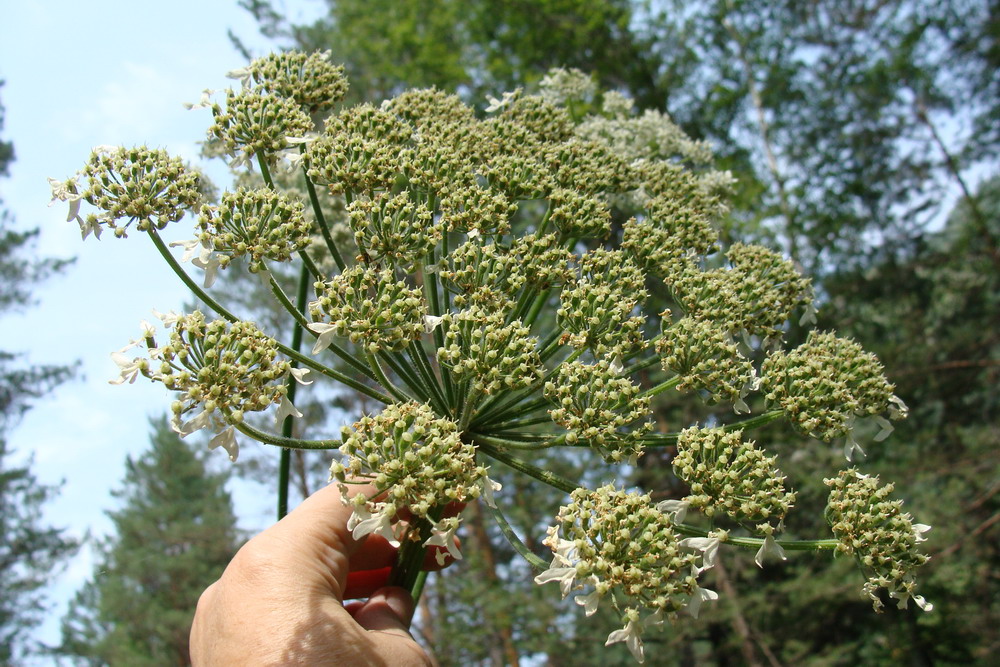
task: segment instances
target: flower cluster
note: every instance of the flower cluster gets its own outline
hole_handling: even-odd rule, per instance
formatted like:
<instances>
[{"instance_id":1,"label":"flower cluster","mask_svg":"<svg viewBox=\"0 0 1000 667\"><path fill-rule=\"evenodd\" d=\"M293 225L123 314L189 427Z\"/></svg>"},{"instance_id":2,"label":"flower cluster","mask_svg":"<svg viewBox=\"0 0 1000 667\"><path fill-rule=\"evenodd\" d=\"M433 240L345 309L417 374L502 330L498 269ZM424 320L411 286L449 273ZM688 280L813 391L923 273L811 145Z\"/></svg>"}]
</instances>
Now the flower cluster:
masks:
<instances>
[{"instance_id":1,"label":"flower cluster","mask_svg":"<svg viewBox=\"0 0 1000 667\"><path fill-rule=\"evenodd\" d=\"M607 644L624 641L636 659L642 663L644 652L641 635L646 628L660 624L684 608L696 617L702 601L717 599L716 593L699 587L697 579L699 554L683 547L667 515L652 506L648 495L627 492L608 485L593 491L579 489L572 494L570 503L562 507L544 542L555 554L550 567L535 578L536 584L558 582L564 598L574 591L592 587L592 592L575 598L589 616L595 612L601 602L608 600L621 614L624 627L608 636Z\"/></svg>"},{"instance_id":2,"label":"flower cluster","mask_svg":"<svg viewBox=\"0 0 1000 667\"><path fill-rule=\"evenodd\" d=\"M643 451L642 437L652 429L650 419L650 397L641 395L640 388L627 378L619 378L619 370L604 358L593 364L578 362L567 363L560 366L555 378L544 385L544 396L558 407L549 411L552 421L567 430L566 441L569 445L583 444L600 453L608 462L619 463L628 460L633 462Z\"/></svg>"},{"instance_id":3,"label":"flower cluster","mask_svg":"<svg viewBox=\"0 0 1000 667\"><path fill-rule=\"evenodd\" d=\"M905 608L911 598L923 611L929 611L934 607L915 591L914 570L927 562L929 557L919 552L916 546L927 539L923 536L931 527L913 522L912 517L902 511L902 501L888 499L895 487L891 484L880 485L878 477L869 477L852 468L840 472L838 477L824 480L831 490L826 511L826 518L839 541L838 552L855 556L868 577L862 591L871 599L876 611L880 611L884 605L877 592L884 588L900 607Z\"/></svg>"},{"instance_id":4,"label":"flower cluster","mask_svg":"<svg viewBox=\"0 0 1000 667\"><path fill-rule=\"evenodd\" d=\"M207 427L224 428L226 424L241 424L246 412L262 411L274 404L280 405L276 418L279 423L286 415L301 416L287 398L286 378L292 373L301 382L304 373L293 370L289 362L278 357L277 343L258 329L253 323L239 321L232 323L222 320L207 322L200 310L189 314L164 316L163 321L171 329L169 343L156 347L151 327L147 327L143 341L134 342L113 355L121 370L121 376L112 382L133 381L139 373L180 394L172 406L174 429L183 436ZM223 446L235 461L239 450L231 427L212 440L211 447ZM141 357L130 359L123 353L144 341L147 346L150 360Z\"/></svg>"},{"instance_id":5,"label":"flower cluster","mask_svg":"<svg viewBox=\"0 0 1000 667\"><path fill-rule=\"evenodd\" d=\"M364 417L353 425L342 429L342 461L333 461L330 474L340 483L345 499L350 496L349 485L371 484L375 490L374 495L354 494L350 501L354 510L349 526L356 540L371 533L381 534L395 544L399 543L397 518L401 510L406 509L410 516L429 519L442 528L448 539L443 539L439 530L435 541L458 557L451 540L458 523L432 514L441 511L450 503L466 503L479 497L484 484L488 484L486 469L476 463L475 447L463 442L455 422L438 416L429 405L416 403L387 405L379 414Z\"/></svg>"},{"instance_id":6,"label":"flower cluster","mask_svg":"<svg viewBox=\"0 0 1000 667\"><path fill-rule=\"evenodd\" d=\"M541 377L541 363L537 350L537 339L529 335L530 329L517 320L506 325L503 313L486 311L479 308L471 308L449 318L450 327L444 337L445 345L437 350L437 359L443 365L449 368L455 377L460 380L468 378L478 390L488 395L527 387Z\"/></svg>"},{"instance_id":7,"label":"flower cluster","mask_svg":"<svg viewBox=\"0 0 1000 667\"><path fill-rule=\"evenodd\" d=\"M697 575L714 565L720 545L756 549L758 564L786 548L834 548L856 556L870 576L864 590L877 602L880 587L904 603L914 596L913 570L926 559L913 549L927 528L912 522L872 479L850 471L833 480L828 517L837 540L792 543L775 538L795 500L773 455L743 433L783 417L804 433L827 440L847 434L849 455L858 449L851 436L856 418L869 418L890 433L888 420L906 414L876 359L854 342L815 331L796 350L777 350L792 315L811 315L812 287L789 260L761 246L721 242L715 224L727 211L728 173L711 170L708 144L688 138L663 112L635 112L627 95L599 91L591 77L574 70L555 70L543 79L539 95L520 89L491 100L484 117L456 96L434 89L406 91L383 103L333 109L348 89L342 70L324 55L289 52L256 60L232 74L243 82L216 104L207 90L202 106L212 108L212 149L233 156L232 165L256 167L216 201L200 177L161 150L100 147L77 177L52 183L54 199L65 201L85 236L108 227L122 237L131 226L148 233L176 272L222 319L207 323L201 313L163 317L171 331L169 343L158 348L153 331L115 355L123 383L143 374L177 392L173 424L183 435L208 426L219 432L211 444L238 453L233 429L285 447L325 448L337 441L295 438L285 417L299 415L287 397L302 363L385 406L342 429L341 456L330 468L353 508L350 528L356 538L375 533L402 545L392 581L411 587L425 546L457 558L455 506L494 492L483 462L490 457L572 495L544 540L555 556L537 583L559 582L563 595L586 588L577 599L589 616L604 601L620 613L622 624L607 643L624 642L641 661L643 631L717 596L698 585ZM649 496L605 486L593 492L536 465L562 447L588 448L609 464L633 464L647 448L676 445L673 473L691 492L652 505ZM218 268L243 264L263 281L302 333L314 335L313 358L299 350L301 336L267 335L199 288L169 252L180 245L211 286ZM686 408L677 433L654 433L654 419L671 390L717 405L707 427L683 428L696 420ZM156 230L200 210L193 239L164 245ZM285 428L279 437L244 423L244 414L273 406ZM301 258L297 305L284 294L285 266ZM733 424L733 413L748 413L758 391L771 409ZM532 564L539 561L518 539L510 541ZM142 343L149 355L130 359L124 352ZM720 520L736 533L700 525ZM100 211L80 218L84 200Z\"/></svg>"},{"instance_id":8,"label":"flower cluster","mask_svg":"<svg viewBox=\"0 0 1000 667\"><path fill-rule=\"evenodd\" d=\"M794 503L795 493L784 489L784 477L775 465L776 456L768 456L751 441L743 441L741 430L727 431L722 428L691 427L681 432L672 464L677 476L690 486L690 494L683 500L691 507L701 510L706 516L725 515L739 523L769 523L780 524Z\"/></svg>"},{"instance_id":9,"label":"flower cluster","mask_svg":"<svg viewBox=\"0 0 1000 667\"><path fill-rule=\"evenodd\" d=\"M729 333L710 321L688 317L672 322L669 318L669 313L664 313L662 337L656 343L663 369L675 373L679 377L678 390L683 391L704 391L711 403L726 401L735 402L739 411L748 412L743 397L754 381L755 375L753 366L740 352Z\"/></svg>"},{"instance_id":10,"label":"flower cluster","mask_svg":"<svg viewBox=\"0 0 1000 667\"><path fill-rule=\"evenodd\" d=\"M198 240L202 245L215 251L222 266L228 265L232 258L247 256L249 260L248 269L253 273L265 268L263 260L268 259L280 262L288 261L294 253L308 246L311 239L311 225L304 219L302 203L270 189L238 190L234 192L224 192L219 206L204 205L198 221L201 231Z\"/></svg>"},{"instance_id":11,"label":"flower cluster","mask_svg":"<svg viewBox=\"0 0 1000 667\"><path fill-rule=\"evenodd\" d=\"M92 232L99 238L103 227L109 227L119 239L126 237L128 229L133 223L139 231L162 229L168 224L179 220L201 201L201 180L198 174L187 169L180 160L169 156L166 151L144 147L98 147L93 151L87 164L79 175L64 182L49 179L53 189L53 199L70 202L69 220L78 220L84 239ZM79 216L80 200L100 209L101 213L88 215L85 219ZM83 188L79 181L84 181L87 185Z\"/></svg>"},{"instance_id":12,"label":"flower cluster","mask_svg":"<svg viewBox=\"0 0 1000 667\"><path fill-rule=\"evenodd\" d=\"M379 269L357 265L347 269L327 283L317 283L316 288L321 291L321 296L310 303L310 314L316 322L308 327L319 336L313 351L314 355L329 345L333 336L345 337L371 355L384 350L399 350L424 333L426 308L420 291L409 287L404 281L396 280L391 269Z\"/></svg>"},{"instance_id":13,"label":"flower cluster","mask_svg":"<svg viewBox=\"0 0 1000 667\"><path fill-rule=\"evenodd\" d=\"M329 52L306 54L301 52L289 51L281 53L272 53L252 61L248 67L230 72L229 76L241 79L248 88L256 84L263 90L280 97L291 99L311 114L330 109L343 98L348 89L348 82L344 75L344 66L329 63Z\"/></svg>"},{"instance_id":14,"label":"flower cluster","mask_svg":"<svg viewBox=\"0 0 1000 667\"><path fill-rule=\"evenodd\" d=\"M761 381L767 400L780 406L792 423L807 434L827 441L850 433L856 417L879 417L885 412L894 418L903 416L898 399L892 394L894 387L885 378L882 365L873 354L865 352L857 342L838 337L832 332L811 332L805 343L788 352L779 350L770 354L761 366ZM849 459L856 446L850 439L847 452Z\"/></svg>"}]
</instances>

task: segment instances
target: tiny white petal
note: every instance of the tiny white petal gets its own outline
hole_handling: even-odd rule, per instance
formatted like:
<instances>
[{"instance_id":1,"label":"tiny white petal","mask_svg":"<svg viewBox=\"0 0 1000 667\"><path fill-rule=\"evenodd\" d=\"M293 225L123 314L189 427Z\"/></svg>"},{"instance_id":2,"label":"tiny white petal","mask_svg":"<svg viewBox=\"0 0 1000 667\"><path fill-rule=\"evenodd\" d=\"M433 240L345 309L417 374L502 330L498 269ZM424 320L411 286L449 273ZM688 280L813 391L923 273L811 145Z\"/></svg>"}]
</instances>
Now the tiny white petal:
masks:
<instances>
[{"instance_id":1,"label":"tiny white petal","mask_svg":"<svg viewBox=\"0 0 1000 667\"><path fill-rule=\"evenodd\" d=\"M762 545L755 556L755 563L762 568L764 561L776 558L782 560L787 560L786 556L782 547L771 535L766 536Z\"/></svg>"},{"instance_id":2,"label":"tiny white petal","mask_svg":"<svg viewBox=\"0 0 1000 667\"><path fill-rule=\"evenodd\" d=\"M672 521L675 523L683 523L690 505L688 502L680 500L666 500L656 504L656 509L661 512L672 515Z\"/></svg>"},{"instance_id":3,"label":"tiny white petal","mask_svg":"<svg viewBox=\"0 0 1000 667\"><path fill-rule=\"evenodd\" d=\"M584 607L585 615L589 617L597 611L601 597L597 591L593 591L592 593L575 597L574 602L579 605Z\"/></svg>"},{"instance_id":4,"label":"tiny white petal","mask_svg":"<svg viewBox=\"0 0 1000 667\"><path fill-rule=\"evenodd\" d=\"M212 438L209 443L209 449L212 450L221 447L228 453L230 461L233 462L237 460L239 452L239 446L235 436L235 428L229 427Z\"/></svg>"},{"instance_id":5,"label":"tiny white petal","mask_svg":"<svg viewBox=\"0 0 1000 667\"><path fill-rule=\"evenodd\" d=\"M686 608L687 612L694 618L698 618L701 606L703 602L717 600L719 596L717 592L704 588L698 587L695 592L691 597Z\"/></svg>"},{"instance_id":6,"label":"tiny white petal","mask_svg":"<svg viewBox=\"0 0 1000 667\"><path fill-rule=\"evenodd\" d=\"M443 317L430 315L425 315L423 319L424 319L424 333L432 333L441 323L444 319Z\"/></svg>"},{"instance_id":7,"label":"tiny white petal","mask_svg":"<svg viewBox=\"0 0 1000 667\"><path fill-rule=\"evenodd\" d=\"M307 368L291 368L289 372L296 381L298 383L305 386L313 383L313 380L305 380L306 376L311 370Z\"/></svg>"},{"instance_id":8,"label":"tiny white petal","mask_svg":"<svg viewBox=\"0 0 1000 667\"><path fill-rule=\"evenodd\" d=\"M280 426L286 417L290 416L301 419L303 416L288 399L287 396L283 396L282 398L275 416L275 421L276 425Z\"/></svg>"}]
</instances>

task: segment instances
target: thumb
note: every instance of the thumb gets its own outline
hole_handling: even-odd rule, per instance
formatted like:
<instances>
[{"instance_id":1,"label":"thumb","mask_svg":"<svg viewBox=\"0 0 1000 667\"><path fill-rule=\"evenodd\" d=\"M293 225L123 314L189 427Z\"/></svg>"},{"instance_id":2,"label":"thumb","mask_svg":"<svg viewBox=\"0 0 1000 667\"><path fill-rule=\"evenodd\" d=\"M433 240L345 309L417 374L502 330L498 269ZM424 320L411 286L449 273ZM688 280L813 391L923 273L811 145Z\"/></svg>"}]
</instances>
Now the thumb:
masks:
<instances>
[{"instance_id":1,"label":"thumb","mask_svg":"<svg viewBox=\"0 0 1000 667\"><path fill-rule=\"evenodd\" d=\"M410 638L409 627L414 611L414 600L408 591L399 587L383 587L377 591L364 603L353 614L357 623L367 630L382 632Z\"/></svg>"}]
</instances>

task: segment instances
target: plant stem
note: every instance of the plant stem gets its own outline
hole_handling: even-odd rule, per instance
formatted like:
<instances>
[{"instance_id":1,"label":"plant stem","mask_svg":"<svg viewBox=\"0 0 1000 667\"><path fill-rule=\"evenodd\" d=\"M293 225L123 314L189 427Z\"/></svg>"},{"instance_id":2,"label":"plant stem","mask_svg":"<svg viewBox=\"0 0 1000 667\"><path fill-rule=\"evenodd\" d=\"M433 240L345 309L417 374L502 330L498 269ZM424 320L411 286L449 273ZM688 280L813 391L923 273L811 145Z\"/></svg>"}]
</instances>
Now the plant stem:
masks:
<instances>
[{"instance_id":1,"label":"plant stem","mask_svg":"<svg viewBox=\"0 0 1000 667\"><path fill-rule=\"evenodd\" d=\"M526 474L540 481L566 493L572 493L580 486L573 481L509 455L501 449L483 441L473 434L472 441L478 446L480 451L518 471Z\"/></svg>"},{"instance_id":2,"label":"plant stem","mask_svg":"<svg viewBox=\"0 0 1000 667\"><path fill-rule=\"evenodd\" d=\"M322 235L334 261L341 272L347 267L336 245L325 219L315 186L309 177L305 165L303 165L303 174L307 190L312 208ZM305 153L305 147L301 146L299 151Z\"/></svg>"},{"instance_id":3,"label":"plant stem","mask_svg":"<svg viewBox=\"0 0 1000 667\"><path fill-rule=\"evenodd\" d=\"M150 228L148 232L161 255L175 273L197 298L225 319L231 322L241 321L237 317L221 305L204 291L184 270L173 256L154 228ZM293 350L280 342L276 342L278 349L291 358L296 360L304 366L319 373L344 384L374 399L386 404L395 402L392 398L342 373L327 367L322 364Z\"/></svg>"},{"instance_id":4,"label":"plant stem","mask_svg":"<svg viewBox=\"0 0 1000 667\"><path fill-rule=\"evenodd\" d=\"M290 467L290 449L282 448L280 454L278 492L278 520L282 519L288 512L288 506ZM310 274L307 267L303 266L300 275L298 287L296 307L292 311L297 314L305 308L305 303L308 296L308 289ZM294 404L298 384L290 374L286 381L287 391L287 399ZM290 414L284 418L282 425L282 437L291 438L293 434L293 418ZM303 327L299 326L293 330L291 348L298 352L301 345ZM271 281L272 286L282 292L272 276ZM292 359L291 364L293 368L298 367L298 362Z\"/></svg>"},{"instance_id":5,"label":"plant stem","mask_svg":"<svg viewBox=\"0 0 1000 667\"><path fill-rule=\"evenodd\" d=\"M238 431L263 443L292 449L315 450L326 450L339 448L343 443L339 440L309 440L280 436L268 433L255 428L244 422L232 424Z\"/></svg>"}]
</instances>

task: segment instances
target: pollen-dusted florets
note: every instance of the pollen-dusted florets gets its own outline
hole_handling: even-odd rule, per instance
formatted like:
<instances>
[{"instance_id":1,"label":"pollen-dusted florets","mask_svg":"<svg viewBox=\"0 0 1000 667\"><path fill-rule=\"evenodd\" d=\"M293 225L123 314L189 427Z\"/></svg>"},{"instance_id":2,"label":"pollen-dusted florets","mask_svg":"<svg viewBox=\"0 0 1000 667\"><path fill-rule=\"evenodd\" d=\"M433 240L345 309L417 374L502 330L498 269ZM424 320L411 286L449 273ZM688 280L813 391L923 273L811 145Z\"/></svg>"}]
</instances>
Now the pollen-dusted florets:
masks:
<instances>
[{"instance_id":1,"label":"pollen-dusted florets","mask_svg":"<svg viewBox=\"0 0 1000 667\"><path fill-rule=\"evenodd\" d=\"M87 183L77 196L103 212L95 216L88 216L88 221L80 224L97 233L102 225L112 229L116 237L126 237L129 226L134 223L137 230L163 229L168 223L177 221L201 201L200 178L198 174L185 168L180 159L171 157L163 150L144 147L131 148L117 147L95 149L80 176Z\"/></svg>"},{"instance_id":2,"label":"pollen-dusted florets","mask_svg":"<svg viewBox=\"0 0 1000 667\"><path fill-rule=\"evenodd\" d=\"M519 319L506 324L504 313L475 307L449 317L449 326L445 338L445 346L438 349L437 358L441 364L451 369L452 374L459 379L471 379L474 386L487 394L524 388L541 377L542 364L537 351L537 338L530 336L530 328L523 325Z\"/></svg>"},{"instance_id":3,"label":"pollen-dusted florets","mask_svg":"<svg viewBox=\"0 0 1000 667\"><path fill-rule=\"evenodd\" d=\"M407 191L394 195L379 193L373 199L365 198L357 199L348 206L349 223L354 233L354 240L364 260L386 262L398 268L410 268L414 262L424 259L441 239L444 224L435 220L432 211L424 204L413 201Z\"/></svg>"},{"instance_id":4,"label":"pollen-dusted florets","mask_svg":"<svg viewBox=\"0 0 1000 667\"><path fill-rule=\"evenodd\" d=\"M436 415L429 405L416 403L389 404L378 414L364 417L353 425L342 429L342 447L343 461L334 461L330 475L341 484L346 494L348 484L370 483L383 494L373 499L361 495L352 498L352 504L370 514L392 518L401 508L407 508L414 517L427 517L432 510L442 510L449 502L466 503L479 497L486 470L476 463L475 447L462 441L456 423Z\"/></svg>"},{"instance_id":5,"label":"pollen-dusted florets","mask_svg":"<svg viewBox=\"0 0 1000 667\"><path fill-rule=\"evenodd\" d=\"M734 333L744 331L750 334L773 339L781 338L782 329L796 307L811 305L812 291L810 282L799 274L791 263L763 246L733 244L727 254L732 267L701 271L690 261L669 282L681 305L688 314L715 322Z\"/></svg>"},{"instance_id":6,"label":"pollen-dusted florets","mask_svg":"<svg viewBox=\"0 0 1000 667\"><path fill-rule=\"evenodd\" d=\"M402 119L394 114L366 104L348 109L329 119L323 133L308 146L308 176L314 183L328 186L333 194L348 192L372 195L378 190L388 190L402 176L411 152L412 127Z\"/></svg>"},{"instance_id":7,"label":"pollen-dusted florets","mask_svg":"<svg viewBox=\"0 0 1000 667\"><path fill-rule=\"evenodd\" d=\"M718 513L723 514L740 523L780 524L795 501L795 493L784 489L784 475L775 467L776 456L768 456L751 441L742 441L742 430L728 432L721 428L692 427L682 431L677 444L677 453L672 462L676 475L690 485L690 494L683 500L710 517Z\"/></svg>"},{"instance_id":8,"label":"pollen-dusted florets","mask_svg":"<svg viewBox=\"0 0 1000 667\"><path fill-rule=\"evenodd\" d=\"M584 444L599 452L608 462L617 463L634 459L643 453L643 438L652 428L650 398L641 396L641 388L628 379L618 377L619 371L603 358L592 365L576 361L559 366L555 379L544 384L544 396L557 407L549 411L552 421L568 431L566 438L568 444Z\"/></svg>"},{"instance_id":9,"label":"pollen-dusted florets","mask_svg":"<svg viewBox=\"0 0 1000 667\"><path fill-rule=\"evenodd\" d=\"M881 611L883 604L877 593L879 589L886 589L899 606L905 608L910 598L922 609L929 612L933 607L914 592L916 587L914 571L930 558L926 555L918 552L917 545L926 540L923 536L931 527L921 524L915 524L909 514L902 511L902 501L888 499L894 488L892 483L880 486L878 477L865 476L853 468L839 472L838 477L824 480L831 489L825 516L839 542L838 552L855 556L868 578L862 591L869 596L876 611Z\"/></svg>"},{"instance_id":10,"label":"pollen-dusted florets","mask_svg":"<svg viewBox=\"0 0 1000 667\"><path fill-rule=\"evenodd\" d=\"M865 352L859 344L829 332L818 333L813 331L802 345L788 352L778 350L769 355L761 365L761 382L767 400L780 406L791 422L808 435L827 441L849 433L856 417L881 415L886 412L893 416L893 386L885 378L882 365L873 354Z\"/></svg>"},{"instance_id":11,"label":"pollen-dusted florets","mask_svg":"<svg viewBox=\"0 0 1000 667\"><path fill-rule=\"evenodd\" d=\"M330 52L316 52L309 54L298 51L289 51L278 53L272 53L252 61L245 71L246 80L269 92L294 100L309 113L316 113L331 108L344 97L348 89L348 83L342 65L333 65L329 60Z\"/></svg>"},{"instance_id":12,"label":"pollen-dusted florets","mask_svg":"<svg viewBox=\"0 0 1000 667\"><path fill-rule=\"evenodd\" d=\"M553 191L550 197L550 220L565 238L588 237L605 238L611 233L611 212L606 202L592 196L588 196L572 189L558 189Z\"/></svg>"},{"instance_id":13,"label":"pollen-dusted florets","mask_svg":"<svg viewBox=\"0 0 1000 667\"><path fill-rule=\"evenodd\" d=\"M645 344L640 331L645 319L631 314L637 305L646 298L643 273L623 251L598 249L580 256L580 276L564 288L560 295L560 306L556 313L559 326L565 331L565 341L577 348L589 348L597 353L612 356L625 356L641 348Z\"/></svg>"},{"instance_id":14,"label":"pollen-dusted florets","mask_svg":"<svg viewBox=\"0 0 1000 667\"><path fill-rule=\"evenodd\" d=\"M625 627L610 636L608 642L625 641L637 660L642 661L641 631L648 625L656 625L686 607L695 615L702 600L717 598L713 592L699 588L697 579L699 555L682 547L669 518L651 504L649 496L615 489L612 484L593 491L581 488L571 493L571 502L561 508L544 542L553 551L554 557L550 568L535 578L535 583L559 582L564 598L578 588L593 587L593 592L576 598L589 614L594 613L601 601L609 598L612 604L622 615ZM642 611L652 613L647 618L639 619Z\"/></svg>"},{"instance_id":15,"label":"pollen-dusted florets","mask_svg":"<svg viewBox=\"0 0 1000 667\"><path fill-rule=\"evenodd\" d=\"M454 304L461 309L473 304L491 312L508 309L512 305L512 300L525 281L515 256L509 253L507 249L494 243L485 243L481 237L469 240L455 248L440 264L438 272L445 287L454 293Z\"/></svg>"},{"instance_id":16,"label":"pollen-dusted florets","mask_svg":"<svg viewBox=\"0 0 1000 667\"><path fill-rule=\"evenodd\" d=\"M560 242L557 234L553 233L539 236L533 233L516 238L510 250L517 259L519 270L528 284L543 289L560 286L571 280L574 272L569 265L574 256Z\"/></svg>"},{"instance_id":17,"label":"pollen-dusted florets","mask_svg":"<svg viewBox=\"0 0 1000 667\"><path fill-rule=\"evenodd\" d=\"M289 361L278 358L278 343L259 330L253 323L241 321L230 323L224 320L207 322L200 311L170 319L171 332L168 344L160 347L153 346L151 338L147 339L151 360L142 373L182 395L173 404L173 427L184 435L221 421L230 424L241 423L245 412L265 411L271 404L286 404L287 387L284 380L292 369ZM203 411L186 422L181 420L200 407ZM235 461L235 450L229 453ZM289 405L284 407L295 412Z\"/></svg>"},{"instance_id":18,"label":"pollen-dusted florets","mask_svg":"<svg viewBox=\"0 0 1000 667\"><path fill-rule=\"evenodd\" d=\"M664 370L675 373L681 378L677 388L681 391L706 391L711 403L726 401L737 403L742 408L741 395L754 379L754 370L752 365L739 351L730 334L711 322L686 316L673 324L665 318L663 333L656 346Z\"/></svg>"},{"instance_id":19,"label":"pollen-dusted florets","mask_svg":"<svg viewBox=\"0 0 1000 667\"><path fill-rule=\"evenodd\" d=\"M718 234L711 225L707 216L689 207L675 205L669 197L658 196L645 203L646 214L641 221L629 220L623 227L622 247L634 255L641 266L652 273L668 280L683 269L683 260L692 256L710 254L718 240Z\"/></svg>"},{"instance_id":20,"label":"pollen-dusted florets","mask_svg":"<svg viewBox=\"0 0 1000 667\"><path fill-rule=\"evenodd\" d=\"M396 280L392 270L357 265L347 269L327 283L317 283L316 288L322 290L321 296L310 304L310 314L316 322L330 322L332 333L349 339L368 353L404 348L423 334L426 309L420 289L411 289L405 282Z\"/></svg>"},{"instance_id":21,"label":"pollen-dusted florets","mask_svg":"<svg viewBox=\"0 0 1000 667\"><path fill-rule=\"evenodd\" d=\"M256 272L263 268L263 260L288 261L295 252L308 246L310 242L311 226L304 217L302 203L268 188L249 190L241 188L234 192L224 192L219 206L203 205L198 221L200 229L199 240L206 246L217 252L224 266L232 257L249 256L249 271Z\"/></svg>"},{"instance_id":22,"label":"pollen-dusted florets","mask_svg":"<svg viewBox=\"0 0 1000 667\"><path fill-rule=\"evenodd\" d=\"M288 138L302 138L313 130L313 122L294 100L270 93L260 88L250 88L237 91L228 90L225 110L218 103L212 106L214 122L208 131L209 135L221 141L225 151L235 158L236 163L248 163L260 155L269 165L277 162L277 153L289 146Z\"/></svg>"}]
</instances>

